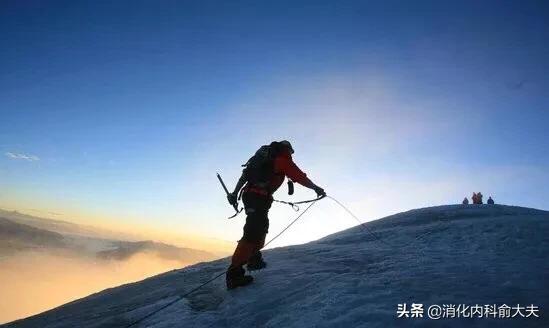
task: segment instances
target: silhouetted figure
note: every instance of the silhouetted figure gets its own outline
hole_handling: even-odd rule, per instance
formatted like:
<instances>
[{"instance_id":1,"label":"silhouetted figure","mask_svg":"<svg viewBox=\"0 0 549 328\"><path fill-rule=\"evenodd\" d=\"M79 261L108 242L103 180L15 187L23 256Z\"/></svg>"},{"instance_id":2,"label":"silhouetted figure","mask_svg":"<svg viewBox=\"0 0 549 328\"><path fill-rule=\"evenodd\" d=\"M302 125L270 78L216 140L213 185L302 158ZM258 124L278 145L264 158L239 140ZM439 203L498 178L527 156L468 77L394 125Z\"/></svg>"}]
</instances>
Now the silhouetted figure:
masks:
<instances>
[{"instance_id":1,"label":"silhouetted figure","mask_svg":"<svg viewBox=\"0 0 549 328\"><path fill-rule=\"evenodd\" d=\"M273 201L272 195L281 185L286 177L306 187L315 191L318 197L326 196L325 191L311 181L303 171L293 162L292 155L294 151L290 142L285 140L280 142L275 141L268 145L262 146L250 160L242 166L245 167L234 191L227 196L231 205L237 204L240 191L246 214L246 221L243 231L243 236L238 243L231 260L231 264L226 273L226 288L231 289L251 283L253 279L251 275L245 275L244 263L249 271L261 269L267 266L260 251L263 248L269 225L268 213Z\"/></svg>"},{"instance_id":2,"label":"silhouetted figure","mask_svg":"<svg viewBox=\"0 0 549 328\"><path fill-rule=\"evenodd\" d=\"M469 201L467 197L465 197L462 202L463 205L468 205L469 203Z\"/></svg>"},{"instance_id":3,"label":"silhouetted figure","mask_svg":"<svg viewBox=\"0 0 549 328\"><path fill-rule=\"evenodd\" d=\"M487 204L494 205L495 204L494 201L491 196L490 196L488 200L487 199Z\"/></svg>"},{"instance_id":4,"label":"silhouetted figure","mask_svg":"<svg viewBox=\"0 0 549 328\"><path fill-rule=\"evenodd\" d=\"M475 204L483 204L482 199L483 196L481 192L477 192L479 193L473 193L472 199L472 203Z\"/></svg>"}]
</instances>

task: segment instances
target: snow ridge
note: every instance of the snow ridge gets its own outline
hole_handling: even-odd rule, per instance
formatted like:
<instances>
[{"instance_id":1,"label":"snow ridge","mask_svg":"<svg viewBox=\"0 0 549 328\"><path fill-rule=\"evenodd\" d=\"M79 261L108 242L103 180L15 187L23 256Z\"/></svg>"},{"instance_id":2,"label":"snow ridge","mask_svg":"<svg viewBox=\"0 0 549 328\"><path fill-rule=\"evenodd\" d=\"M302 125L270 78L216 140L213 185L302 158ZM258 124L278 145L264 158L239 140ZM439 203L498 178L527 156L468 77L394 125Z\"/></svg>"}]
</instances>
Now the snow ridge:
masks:
<instances>
[{"instance_id":1,"label":"snow ridge","mask_svg":"<svg viewBox=\"0 0 549 328\"><path fill-rule=\"evenodd\" d=\"M445 327L460 327L471 324L480 327L536 327L549 326L545 310L549 304L549 212L518 207L499 205L450 205L411 210L365 224L382 242L358 226L307 244L267 250L264 255L269 264L268 268L254 274L255 282L248 287L226 292L222 278L216 280L143 321L137 327L382 327L438 324ZM35 316L6 325L7 327L123 327L173 301L193 288L223 272L229 263L226 258L169 272L135 283L109 289ZM541 310L540 318L488 319L443 319L437 322L424 318L396 318L397 304L411 302L426 304L480 304L537 305ZM402 248L390 245L408 245Z\"/></svg>"}]
</instances>

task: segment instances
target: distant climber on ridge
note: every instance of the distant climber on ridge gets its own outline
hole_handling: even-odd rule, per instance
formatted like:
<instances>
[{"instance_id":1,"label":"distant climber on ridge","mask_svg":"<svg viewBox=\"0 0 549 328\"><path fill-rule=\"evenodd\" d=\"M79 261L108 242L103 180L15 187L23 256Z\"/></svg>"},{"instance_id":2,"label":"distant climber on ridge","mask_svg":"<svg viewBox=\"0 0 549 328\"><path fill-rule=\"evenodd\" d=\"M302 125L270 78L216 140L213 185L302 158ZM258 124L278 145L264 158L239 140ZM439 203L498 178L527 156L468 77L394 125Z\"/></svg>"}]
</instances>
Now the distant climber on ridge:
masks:
<instances>
[{"instance_id":1,"label":"distant climber on ridge","mask_svg":"<svg viewBox=\"0 0 549 328\"><path fill-rule=\"evenodd\" d=\"M491 196L490 196L488 200L487 199L487 204L494 205L495 203Z\"/></svg>"},{"instance_id":2,"label":"distant climber on ridge","mask_svg":"<svg viewBox=\"0 0 549 328\"><path fill-rule=\"evenodd\" d=\"M462 202L463 205L468 205L469 203L469 201L467 197L465 197Z\"/></svg>"},{"instance_id":3,"label":"distant climber on ridge","mask_svg":"<svg viewBox=\"0 0 549 328\"><path fill-rule=\"evenodd\" d=\"M233 192L227 195L229 203L234 206L238 201L238 195L240 191L247 217L243 231L243 235L234 252L231 263L226 274L226 283L228 290L241 286L245 286L253 281L253 277L246 275L242 265L247 264L248 271L257 270L266 267L260 251L264 245L269 225L268 212L273 200L272 194L280 187L286 177L302 185L315 191L318 197L325 196L325 191L310 180L307 176L292 160L293 148L289 141L284 140L279 142L274 141L269 145L262 146L247 162L240 178Z\"/></svg>"},{"instance_id":4,"label":"distant climber on ridge","mask_svg":"<svg viewBox=\"0 0 549 328\"><path fill-rule=\"evenodd\" d=\"M483 196L481 192L477 192L479 193L473 193L472 200L473 204L483 204L482 198Z\"/></svg>"}]
</instances>

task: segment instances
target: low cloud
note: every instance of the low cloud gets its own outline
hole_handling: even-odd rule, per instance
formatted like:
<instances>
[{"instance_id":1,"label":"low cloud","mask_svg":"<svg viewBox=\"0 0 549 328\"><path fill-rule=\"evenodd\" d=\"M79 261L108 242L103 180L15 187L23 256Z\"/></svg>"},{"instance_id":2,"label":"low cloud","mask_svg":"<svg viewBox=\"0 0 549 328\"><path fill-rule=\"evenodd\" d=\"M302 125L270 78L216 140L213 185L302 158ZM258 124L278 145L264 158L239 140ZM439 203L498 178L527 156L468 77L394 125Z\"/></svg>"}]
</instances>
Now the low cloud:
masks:
<instances>
[{"instance_id":1,"label":"low cloud","mask_svg":"<svg viewBox=\"0 0 549 328\"><path fill-rule=\"evenodd\" d=\"M5 155L9 158L13 160L25 160L30 162L34 161L38 161L41 159L40 158L34 155L23 154L21 153L6 152Z\"/></svg>"},{"instance_id":2,"label":"low cloud","mask_svg":"<svg viewBox=\"0 0 549 328\"><path fill-rule=\"evenodd\" d=\"M0 289L2 293L0 300L0 325L10 321L36 314L100 291L105 289L140 280L168 271L181 268L191 264L179 261L163 259L148 253L139 253L124 261L116 261L102 260L92 257L75 256L71 253L58 252L31 251L4 258L0 263Z\"/></svg>"}]
</instances>

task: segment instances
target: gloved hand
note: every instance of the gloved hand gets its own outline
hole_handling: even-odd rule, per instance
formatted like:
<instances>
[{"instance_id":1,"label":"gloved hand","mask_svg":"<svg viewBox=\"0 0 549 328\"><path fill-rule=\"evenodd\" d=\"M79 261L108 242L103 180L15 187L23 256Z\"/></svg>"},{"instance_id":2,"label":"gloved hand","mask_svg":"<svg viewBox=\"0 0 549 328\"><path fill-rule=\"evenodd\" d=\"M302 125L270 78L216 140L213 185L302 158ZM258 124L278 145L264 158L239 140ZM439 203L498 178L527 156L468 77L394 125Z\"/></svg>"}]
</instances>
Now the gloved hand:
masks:
<instances>
[{"instance_id":1,"label":"gloved hand","mask_svg":"<svg viewBox=\"0 0 549 328\"><path fill-rule=\"evenodd\" d=\"M312 189L316 192L317 196L318 197L322 197L326 196L326 193L323 188L319 187L320 186L316 186Z\"/></svg>"},{"instance_id":2,"label":"gloved hand","mask_svg":"<svg viewBox=\"0 0 549 328\"><path fill-rule=\"evenodd\" d=\"M234 206L238 202L237 195L234 193L229 193L227 196L228 201L230 205Z\"/></svg>"}]
</instances>

